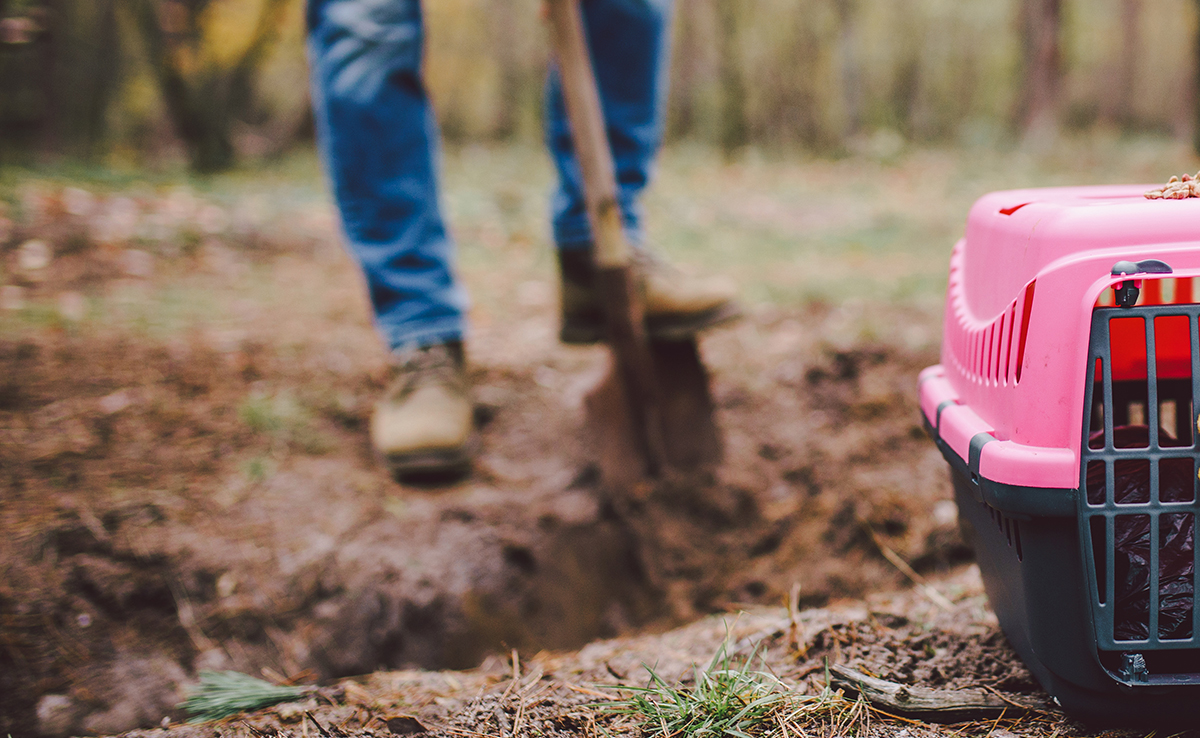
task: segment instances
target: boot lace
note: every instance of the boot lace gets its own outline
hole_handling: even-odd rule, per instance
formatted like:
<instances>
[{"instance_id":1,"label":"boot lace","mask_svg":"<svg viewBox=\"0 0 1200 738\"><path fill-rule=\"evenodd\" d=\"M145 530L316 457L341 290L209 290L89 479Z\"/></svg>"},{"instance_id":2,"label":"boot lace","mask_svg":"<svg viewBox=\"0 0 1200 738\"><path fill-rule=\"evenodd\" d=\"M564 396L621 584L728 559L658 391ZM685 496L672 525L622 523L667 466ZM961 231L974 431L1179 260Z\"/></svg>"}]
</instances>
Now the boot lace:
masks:
<instances>
[{"instance_id":1,"label":"boot lace","mask_svg":"<svg viewBox=\"0 0 1200 738\"><path fill-rule=\"evenodd\" d=\"M461 362L449 346L444 344L403 351L396 354L397 376L385 393L385 401L397 402L424 386L438 384L465 390L465 378Z\"/></svg>"}]
</instances>

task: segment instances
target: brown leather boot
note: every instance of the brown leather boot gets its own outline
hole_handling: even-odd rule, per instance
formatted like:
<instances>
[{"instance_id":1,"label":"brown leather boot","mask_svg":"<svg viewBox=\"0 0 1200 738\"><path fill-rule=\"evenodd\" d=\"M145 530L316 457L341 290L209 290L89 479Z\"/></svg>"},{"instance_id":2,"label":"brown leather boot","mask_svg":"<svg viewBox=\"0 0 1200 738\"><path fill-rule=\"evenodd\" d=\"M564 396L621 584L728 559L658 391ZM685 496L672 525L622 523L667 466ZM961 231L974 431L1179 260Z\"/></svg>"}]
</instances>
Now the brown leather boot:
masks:
<instances>
[{"instance_id":1,"label":"brown leather boot","mask_svg":"<svg viewBox=\"0 0 1200 738\"><path fill-rule=\"evenodd\" d=\"M398 479L419 476L457 476L469 471L473 423L473 413L461 344L456 342L413 350L400 357L396 377L375 407L370 426L372 444Z\"/></svg>"},{"instance_id":2,"label":"brown leather boot","mask_svg":"<svg viewBox=\"0 0 1200 738\"><path fill-rule=\"evenodd\" d=\"M700 278L689 275L639 249L633 249L631 262L644 305L646 331L651 338L679 340L689 338L701 330L739 317L742 311L736 301L736 289L730 280L719 277ZM569 344L588 344L603 340L605 332L605 318L595 283L595 270L590 249L557 250L560 268L562 321L559 340Z\"/></svg>"}]
</instances>

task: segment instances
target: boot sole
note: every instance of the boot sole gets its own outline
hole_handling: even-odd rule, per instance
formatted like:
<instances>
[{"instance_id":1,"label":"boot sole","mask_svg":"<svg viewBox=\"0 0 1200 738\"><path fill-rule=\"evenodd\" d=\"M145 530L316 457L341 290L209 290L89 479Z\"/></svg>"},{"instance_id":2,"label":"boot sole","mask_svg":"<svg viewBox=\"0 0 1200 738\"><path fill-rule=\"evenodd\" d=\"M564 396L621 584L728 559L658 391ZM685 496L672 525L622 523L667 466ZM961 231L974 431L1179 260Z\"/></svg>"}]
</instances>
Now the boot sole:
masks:
<instances>
[{"instance_id":1,"label":"boot sole","mask_svg":"<svg viewBox=\"0 0 1200 738\"><path fill-rule=\"evenodd\" d=\"M379 455L395 481L431 484L439 484L457 481L467 476L472 468L472 444L469 443L462 447L429 450L407 454Z\"/></svg>"},{"instance_id":2,"label":"boot sole","mask_svg":"<svg viewBox=\"0 0 1200 738\"><path fill-rule=\"evenodd\" d=\"M647 334L650 339L665 340L688 340L703 330L735 320L742 316L742 311L739 305L731 302L705 312L693 315L673 315L647 318L645 322ZM576 345L592 344L604 341L606 336L604 324L599 322L564 322L560 332L560 341L565 344Z\"/></svg>"}]
</instances>

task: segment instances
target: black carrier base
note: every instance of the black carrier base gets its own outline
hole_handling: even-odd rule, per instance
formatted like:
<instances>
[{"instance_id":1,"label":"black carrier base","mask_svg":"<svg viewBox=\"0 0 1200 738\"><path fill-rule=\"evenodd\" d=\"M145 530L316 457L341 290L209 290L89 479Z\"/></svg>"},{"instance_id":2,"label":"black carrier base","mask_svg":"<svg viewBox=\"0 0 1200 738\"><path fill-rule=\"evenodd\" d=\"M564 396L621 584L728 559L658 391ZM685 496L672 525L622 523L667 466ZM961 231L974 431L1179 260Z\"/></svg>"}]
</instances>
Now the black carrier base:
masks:
<instances>
[{"instance_id":1,"label":"black carrier base","mask_svg":"<svg viewBox=\"0 0 1200 738\"><path fill-rule=\"evenodd\" d=\"M1089 723L1146 727L1195 726L1200 718L1200 684L1146 684L1129 687L1102 665L1102 661L1119 670L1123 653L1102 653L1097 649L1081 549L1078 518L1072 505L1061 505L1063 515L1034 515L1014 509L1003 512L987 502L1025 497L1009 487L1005 496L970 471L951 449L938 443L950 464L962 533L975 550L988 598L1006 637L1041 685L1074 717ZM1074 495L1074 490L1027 490L1036 495Z\"/></svg>"}]
</instances>

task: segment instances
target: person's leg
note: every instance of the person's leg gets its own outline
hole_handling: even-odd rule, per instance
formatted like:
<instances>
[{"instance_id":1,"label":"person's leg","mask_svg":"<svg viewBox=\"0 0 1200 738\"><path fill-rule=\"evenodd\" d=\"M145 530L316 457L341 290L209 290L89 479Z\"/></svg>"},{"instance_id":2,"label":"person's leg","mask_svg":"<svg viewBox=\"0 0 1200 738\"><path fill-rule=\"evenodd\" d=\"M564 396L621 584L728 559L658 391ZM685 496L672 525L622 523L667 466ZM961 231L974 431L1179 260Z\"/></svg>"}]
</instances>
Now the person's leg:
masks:
<instances>
[{"instance_id":1,"label":"person's leg","mask_svg":"<svg viewBox=\"0 0 1200 738\"><path fill-rule=\"evenodd\" d=\"M653 338L680 339L739 315L733 284L723 279L696 279L672 269L644 252L638 198L650 179L654 159L661 145L668 70L671 0L584 0L581 5L616 175L622 217L629 240L634 246L635 273L641 286L648 332ZM552 201L552 221L560 268L562 321L559 339L567 343L590 343L603 339L604 317L595 286L595 272L591 256L591 235L582 188L582 178L574 152L559 76L552 70L547 84L546 139L559 177Z\"/></svg>"},{"instance_id":2,"label":"person's leg","mask_svg":"<svg viewBox=\"0 0 1200 738\"><path fill-rule=\"evenodd\" d=\"M423 35L420 0L308 0L307 16L313 104L321 153L329 173L349 248L363 269L379 332L390 349L432 345L461 340L464 330L465 294L452 273L453 246L440 213L437 177L438 133L421 75Z\"/></svg>"},{"instance_id":3,"label":"person's leg","mask_svg":"<svg viewBox=\"0 0 1200 738\"><path fill-rule=\"evenodd\" d=\"M363 268L377 327L396 360L397 375L372 415L370 431L373 444L397 476L456 474L467 469L472 425L472 409L464 371L461 341L464 333L465 294L452 273L453 248L440 213L437 180L438 133L421 76L423 30L420 0L308 0L307 17L313 104L320 150L328 170L350 251Z\"/></svg>"},{"instance_id":4,"label":"person's leg","mask_svg":"<svg viewBox=\"0 0 1200 738\"><path fill-rule=\"evenodd\" d=\"M631 242L639 246L642 240L638 198L649 180L655 156L661 143L668 72L671 0L586 0L582 5L586 32L614 163L623 218ZM591 237L582 190L582 180L574 153L558 73L552 70L547 83L546 138L559 178L551 203L555 243L563 250L581 250L590 247Z\"/></svg>"}]
</instances>

